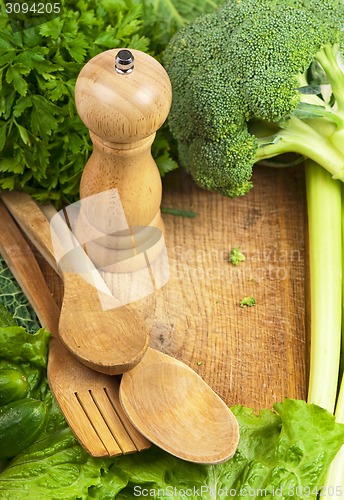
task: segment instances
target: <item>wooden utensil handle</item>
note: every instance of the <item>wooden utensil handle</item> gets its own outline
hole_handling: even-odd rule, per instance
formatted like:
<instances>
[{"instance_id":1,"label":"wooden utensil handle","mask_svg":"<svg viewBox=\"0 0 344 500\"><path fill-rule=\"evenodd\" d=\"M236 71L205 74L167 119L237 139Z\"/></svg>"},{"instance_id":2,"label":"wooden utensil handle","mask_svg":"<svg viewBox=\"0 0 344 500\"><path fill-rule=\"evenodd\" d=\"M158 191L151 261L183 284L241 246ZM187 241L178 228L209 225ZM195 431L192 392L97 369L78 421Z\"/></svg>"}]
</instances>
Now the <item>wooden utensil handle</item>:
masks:
<instances>
[{"instance_id":1,"label":"wooden utensil handle","mask_svg":"<svg viewBox=\"0 0 344 500\"><path fill-rule=\"evenodd\" d=\"M21 192L1 192L0 196L9 211L27 236L44 258L59 275L60 271L56 263L51 238L49 223L40 209L34 201L28 194ZM40 237L36 237L38 233Z\"/></svg>"},{"instance_id":2,"label":"wooden utensil handle","mask_svg":"<svg viewBox=\"0 0 344 500\"><path fill-rule=\"evenodd\" d=\"M27 297L35 312L42 326L45 326L53 335L57 334L58 323L59 319L59 310L55 302L45 281L38 263L31 250L11 216L6 209L3 203L0 200L0 252L16 280ZM27 286L32 280L36 280L35 286Z\"/></svg>"}]
</instances>

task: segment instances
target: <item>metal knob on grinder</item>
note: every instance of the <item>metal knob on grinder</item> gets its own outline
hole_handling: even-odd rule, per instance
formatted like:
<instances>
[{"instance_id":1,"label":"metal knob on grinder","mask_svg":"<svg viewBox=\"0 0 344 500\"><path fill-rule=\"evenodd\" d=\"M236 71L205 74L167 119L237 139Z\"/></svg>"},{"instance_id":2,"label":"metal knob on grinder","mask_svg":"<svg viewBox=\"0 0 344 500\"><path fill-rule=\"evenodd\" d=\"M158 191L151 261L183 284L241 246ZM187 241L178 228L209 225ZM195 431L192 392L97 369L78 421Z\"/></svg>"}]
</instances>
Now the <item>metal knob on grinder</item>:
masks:
<instances>
[{"instance_id":1,"label":"metal knob on grinder","mask_svg":"<svg viewBox=\"0 0 344 500\"><path fill-rule=\"evenodd\" d=\"M115 59L115 67L116 71L120 74L129 74L133 71L134 67L134 58L133 54L129 50L123 49L118 52Z\"/></svg>"}]
</instances>

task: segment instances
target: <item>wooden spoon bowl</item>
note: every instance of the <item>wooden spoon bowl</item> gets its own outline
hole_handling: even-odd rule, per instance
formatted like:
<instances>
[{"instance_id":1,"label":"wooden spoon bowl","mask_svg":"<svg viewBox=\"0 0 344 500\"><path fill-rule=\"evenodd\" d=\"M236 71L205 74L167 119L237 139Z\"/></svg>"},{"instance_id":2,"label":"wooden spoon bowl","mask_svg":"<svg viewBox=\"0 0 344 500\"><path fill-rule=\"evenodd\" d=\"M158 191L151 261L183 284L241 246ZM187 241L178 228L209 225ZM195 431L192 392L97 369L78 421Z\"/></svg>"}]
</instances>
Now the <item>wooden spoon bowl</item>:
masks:
<instances>
[{"instance_id":1,"label":"wooden spoon bowl","mask_svg":"<svg viewBox=\"0 0 344 500\"><path fill-rule=\"evenodd\" d=\"M129 307L124 306L106 311L102 307L95 287L88 283L79 275L72 273L62 273L64 285L64 293L59 324L59 337L72 354L76 356L82 363L97 371L107 374L120 374L132 368L140 361L148 346L149 338L145 324L138 313Z\"/></svg>"},{"instance_id":2,"label":"wooden spoon bowl","mask_svg":"<svg viewBox=\"0 0 344 500\"><path fill-rule=\"evenodd\" d=\"M238 445L239 437L239 428L236 418L219 396L189 367L183 363L165 354L149 348L140 363L133 369L123 374L120 389L120 401L123 408L131 422L148 440L177 457L194 462L208 464L214 464L222 462L232 457Z\"/></svg>"}]
</instances>

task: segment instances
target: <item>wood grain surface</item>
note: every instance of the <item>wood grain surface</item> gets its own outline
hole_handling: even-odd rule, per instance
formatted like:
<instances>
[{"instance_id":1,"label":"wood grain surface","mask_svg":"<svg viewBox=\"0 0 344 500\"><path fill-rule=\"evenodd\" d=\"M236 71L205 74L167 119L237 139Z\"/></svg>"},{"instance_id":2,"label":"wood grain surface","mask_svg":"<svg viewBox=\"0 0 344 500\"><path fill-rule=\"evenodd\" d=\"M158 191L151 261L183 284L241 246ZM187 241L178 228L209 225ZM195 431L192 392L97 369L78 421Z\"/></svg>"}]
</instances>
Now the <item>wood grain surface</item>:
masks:
<instances>
[{"instance_id":1,"label":"wood grain surface","mask_svg":"<svg viewBox=\"0 0 344 500\"><path fill-rule=\"evenodd\" d=\"M134 304L142 313L151 331L151 346L176 357L189 365L229 404L242 404L258 409L269 407L286 397L306 398L308 355L306 325L307 296L306 277L306 211L303 167L277 169L255 166L254 187L244 198L230 199L197 188L186 174L180 170L167 176L163 188L163 207L190 209L198 213L194 219L164 214L166 244L168 249L171 277L167 285L146 299ZM56 274L40 259L49 286L57 300L61 302L62 284ZM246 261L235 267L227 261L228 251L233 247L239 247L246 257ZM242 309L239 304L245 296L255 296L256 306Z\"/></svg>"}]
</instances>

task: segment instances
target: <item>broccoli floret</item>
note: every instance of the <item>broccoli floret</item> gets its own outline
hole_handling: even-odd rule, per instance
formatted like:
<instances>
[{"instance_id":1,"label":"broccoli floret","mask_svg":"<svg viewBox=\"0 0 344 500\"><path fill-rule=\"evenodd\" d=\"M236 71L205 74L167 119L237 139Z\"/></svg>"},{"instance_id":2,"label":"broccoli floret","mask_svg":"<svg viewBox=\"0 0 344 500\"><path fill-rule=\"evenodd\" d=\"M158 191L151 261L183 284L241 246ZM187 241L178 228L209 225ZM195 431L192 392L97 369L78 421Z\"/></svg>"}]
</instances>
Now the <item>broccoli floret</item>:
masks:
<instances>
[{"instance_id":1,"label":"broccoli floret","mask_svg":"<svg viewBox=\"0 0 344 500\"><path fill-rule=\"evenodd\" d=\"M229 253L228 256L228 261L232 264L236 266L245 261L246 260L245 255L241 252L239 248L235 247L233 247Z\"/></svg>"},{"instance_id":2,"label":"broccoli floret","mask_svg":"<svg viewBox=\"0 0 344 500\"><path fill-rule=\"evenodd\" d=\"M200 187L208 189L218 191L224 195L233 197L245 194L252 186L250 179L252 175L252 162L256 147L256 142L252 136L247 133L240 132L236 136L230 137L226 137L222 140L218 141L207 141L197 136L189 147L189 164L185 165ZM209 174L209 168L211 171L211 177Z\"/></svg>"},{"instance_id":3,"label":"broccoli floret","mask_svg":"<svg viewBox=\"0 0 344 500\"><path fill-rule=\"evenodd\" d=\"M249 296L247 297L246 297L240 301L240 307L244 308L248 307L252 307L256 305L256 300L254 297L250 296Z\"/></svg>"},{"instance_id":4,"label":"broccoli floret","mask_svg":"<svg viewBox=\"0 0 344 500\"><path fill-rule=\"evenodd\" d=\"M181 164L186 168L201 187L232 197L245 194L252 186L251 178L253 165L257 162L286 153L294 152L312 159L326 168L335 178L344 179L344 75L338 60L344 37L344 3L340 0L229 0L214 12L201 17L180 30L171 41L165 52L163 61L172 83L173 99L169 120L171 132L177 141ZM329 82L333 94L329 103L322 98L320 84Z\"/></svg>"}]
</instances>

